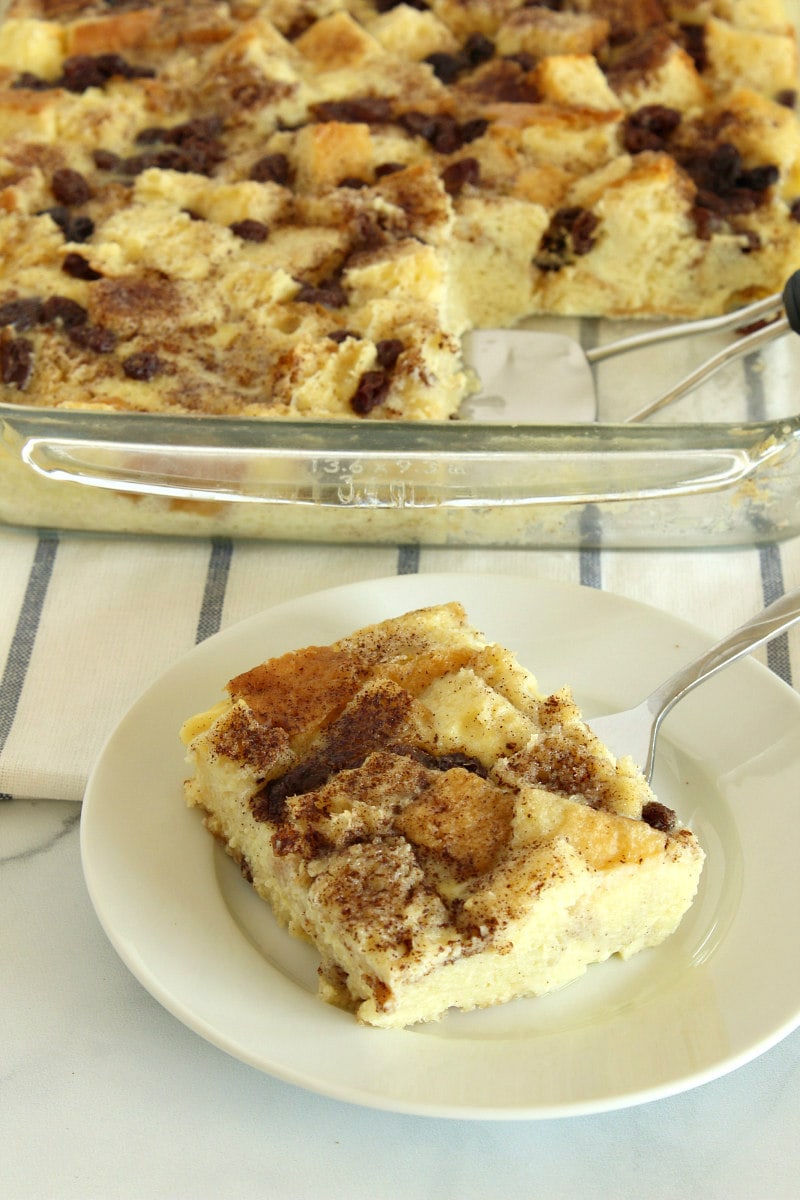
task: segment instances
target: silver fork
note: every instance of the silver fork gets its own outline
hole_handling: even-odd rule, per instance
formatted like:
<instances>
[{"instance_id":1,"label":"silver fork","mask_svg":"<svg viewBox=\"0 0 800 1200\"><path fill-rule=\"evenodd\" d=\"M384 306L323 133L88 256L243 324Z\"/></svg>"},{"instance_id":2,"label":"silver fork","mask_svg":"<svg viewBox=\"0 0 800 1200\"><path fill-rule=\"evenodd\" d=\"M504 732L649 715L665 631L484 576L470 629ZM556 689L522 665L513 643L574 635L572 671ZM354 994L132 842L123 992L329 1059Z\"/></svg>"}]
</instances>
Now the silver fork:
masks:
<instances>
[{"instance_id":1,"label":"silver fork","mask_svg":"<svg viewBox=\"0 0 800 1200\"><path fill-rule=\"evenodd\" d=\"M649 782L652 776L657 736L662 720L675 704L696 687L722 669L778 635L800 619L800 588L786 594L719 641L699 657L677 671L634 708L586 721L594 732L616 756L631 755Z\"/></svg>"}]
</instances>

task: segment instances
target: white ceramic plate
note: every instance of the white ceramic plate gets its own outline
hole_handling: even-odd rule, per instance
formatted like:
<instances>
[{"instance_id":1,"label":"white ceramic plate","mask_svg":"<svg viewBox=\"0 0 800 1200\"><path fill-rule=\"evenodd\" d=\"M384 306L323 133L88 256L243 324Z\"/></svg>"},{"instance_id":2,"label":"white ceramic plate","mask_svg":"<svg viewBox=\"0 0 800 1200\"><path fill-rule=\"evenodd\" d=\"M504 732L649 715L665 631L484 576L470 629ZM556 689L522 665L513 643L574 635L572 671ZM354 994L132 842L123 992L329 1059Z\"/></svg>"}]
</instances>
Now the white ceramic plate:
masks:
<instances>
[{"instance_id":1,"label":"white ceramic plate","mask_svg":"<svg viewBox=\"0 0 800 1200\"><path fill-rule=\"evenodd\" d=\"M469 1014L449 1013L441 1022L404 1031L372 1030L316 999L316 953L284 932L181 798L185 764L177 732L184 719L220 700L226 679L268 657L305 644L329 642L361 625L423 605L459 598L482 631L514 649L548 691L570 681L587 716L632 704L713 639L657 610L589 588L505 577L465 575L412 575L348 585L277 606L204 642L164 675L137 703L110 738L93 772L83 807L82 848L85 877L99 918L122 959L152 995L189 1027L236 1058L301 1087L358 1104L425 1115L468 1118L541 1118L602 1111L674 1094L719 1076L765 1051L800 1023L800 962L797 955L800 894L795 835L798 820L800 697L757 662L741 661L698 689L665 720L654 782L660 798L692 823L709 855L696 902L673 937L660 948L590 968L585 977L557 994Z\"/></svg>"}]
</instances>

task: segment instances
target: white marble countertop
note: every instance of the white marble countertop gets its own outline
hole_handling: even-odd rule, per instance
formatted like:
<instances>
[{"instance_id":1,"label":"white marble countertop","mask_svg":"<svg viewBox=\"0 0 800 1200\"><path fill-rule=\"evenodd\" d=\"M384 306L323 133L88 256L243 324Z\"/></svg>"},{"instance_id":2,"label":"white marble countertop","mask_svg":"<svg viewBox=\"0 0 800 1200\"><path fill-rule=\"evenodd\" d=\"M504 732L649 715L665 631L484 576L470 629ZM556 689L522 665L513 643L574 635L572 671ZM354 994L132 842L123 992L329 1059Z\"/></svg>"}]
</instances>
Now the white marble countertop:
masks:
<instances>
[{"instance_id":1,"label":"white marble countertop","mask_svg":"<svg viewBox=\"0 0 800 1200\"><path fill-rule=\"evenodd\" d=\"M305 1200L314 1195L385 1200L560 1197L796 1200L800 1187L800 1031L722 1078L668 1099L597 1115L538 1121L465 1121L401 1115L362 1108L307 1092L245 1066L191 1032L157 1003L120 961L97 920L82 877L79 843L80 805L72 798L37 800L33 791L0 801L0 942L2 946L0 1070L0 1200L193 1200L266 1197ZM658 556L603 553L602 559L557 553L425 551L410 564L415 570L495 570L590 584L650 602L721 635L758 608L776 577L782 591L800 584L800 542L776 550ZM409 560L389 550L273 548L237 546L230 569L222 624L238 620L274 601L330 585L409 568ZM170 658L186 652L175 642L157 652L145 637L178 571L185 592L192 562L201 593L206 552L158 544L141 602L143 670L156 677ZM61 538L54 559L49 598L57 598L64 577L104 571L104 590L87 599L83 620L102 622L131 552L117 546ZM5 543L7 565L17 555L20 575L0 598L0 632L19 652L19 607L36 538ZM40 711L58 753L57 703L62 697L34 687L35 653L28 670L30 711ZM791 676L792 663L785 653L761 660ZM131 674L128 683L136 693L147 680Z\"/></svg>"},{"instance_id":2,"label":"white marble countertop","mask_svg":"<svg viewBox=\"0 0 800 1200\"><path fill-rule=\"evenodd\" d=\"M70 802L17 801L0 804L0 909L3 929L2 1158L0 1193L5 1200L124 1200L276 1197L303 1200L315 1195L390 1200L429 1197L444 1200L516 1196L792 1199L797 1196L800 1171L800 1031L732 1074L677 1097L602 1115L538 1122L464 1122L376 1112L316 1096L256 1072L200 1039L161 1008L124 968L97 923L82 881L79 857L79 808Z\"/></svg>"}]
</instances>

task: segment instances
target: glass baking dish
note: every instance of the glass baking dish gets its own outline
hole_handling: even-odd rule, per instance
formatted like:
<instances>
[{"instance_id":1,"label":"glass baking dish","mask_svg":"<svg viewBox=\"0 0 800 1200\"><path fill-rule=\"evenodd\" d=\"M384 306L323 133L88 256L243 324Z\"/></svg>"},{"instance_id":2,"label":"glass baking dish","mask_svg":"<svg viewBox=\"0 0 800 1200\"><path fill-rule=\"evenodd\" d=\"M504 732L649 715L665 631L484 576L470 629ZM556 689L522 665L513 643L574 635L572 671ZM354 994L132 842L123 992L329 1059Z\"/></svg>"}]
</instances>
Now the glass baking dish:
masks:
<instances>
[{"instance_id":1,"label":"glass baking dish","mask_svg":"<svg viewBox=\"0 0 800 1200\"><path fill-rule=\"evenodd\" d=\"M751 356L728 364L684 399L641 424L625 421L658 388L681 376L730 339L730 334L682 339L604 362L596 368L597 404L595 421L559 425L556 396L553 423L529 425L503 420L430 423L363 421L298 422L65 411L0 404L0 520L12 525L186 536L226 536L282 540L544 547L628 547L727 546L768 543L800 533L800 418L795 411L800 381L800 341L791 334L774 340ZM530 323L534 329L566 332L588 347L642 329L641 323L547 319Z\"/></svg>"},{"instance_id":2,"label":"glass baking dish","mask_svg":"<svg viewBox=\"0 0 800 1200\"><path fill-rule=\"evenodd\" d=\"M723 367L682 399L638 424L630 420L644 405L732 342L729 332L679 339L600 362L595 368L596 402L592 420L563 421L556 395L546 424L528 424L511 419L501 403L486 422L277 421L70 411L0 403L0 521L9 525L156 535L244 537L273 540L483 546L660 548L753 545L786 539L800 532L800 340L790 333ZM525 323L531 330L566 333L587 349L642 332L643 322L538 318ZM798 0L786 0L791 22L799 28Z\"/></svg>"}]
</instances>

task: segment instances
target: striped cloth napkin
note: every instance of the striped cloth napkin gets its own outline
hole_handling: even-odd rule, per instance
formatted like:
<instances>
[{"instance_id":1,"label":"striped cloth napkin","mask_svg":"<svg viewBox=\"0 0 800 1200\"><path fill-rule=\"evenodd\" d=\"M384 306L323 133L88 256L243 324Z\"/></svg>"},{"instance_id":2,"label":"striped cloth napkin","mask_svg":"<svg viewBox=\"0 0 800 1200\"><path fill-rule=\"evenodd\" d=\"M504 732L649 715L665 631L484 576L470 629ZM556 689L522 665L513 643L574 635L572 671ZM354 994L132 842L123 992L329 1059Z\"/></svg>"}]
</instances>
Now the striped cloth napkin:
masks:
<instances>
[{"instance_id":1,"label":"striped cloth napkin","mask_svg":"<svg viewBox=\"0 0 800 1200\"><path fill-rule=\"evenodd\" d=\"M107 737L140 693L196 644L224 627L291 598L340 584L413 572L464 572L551 579L604 589L657 606L720 637L786 590L800 586L800 539L780 545L711 552L535 551L509 549L298 545L220 540L194 541L0 529L0 559L3 579L0 600L0 793L4 798L81 800L89 772ZM800 686L800 630L795 628L756 654L788 683Z\"/></svg>"}]
</instances>

